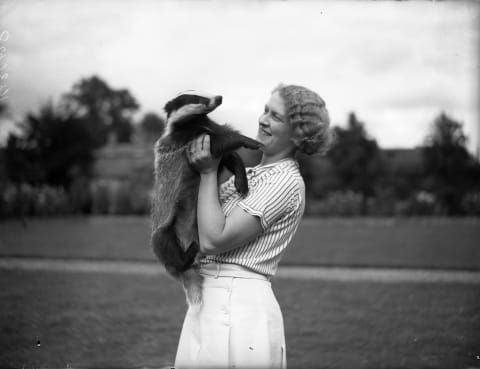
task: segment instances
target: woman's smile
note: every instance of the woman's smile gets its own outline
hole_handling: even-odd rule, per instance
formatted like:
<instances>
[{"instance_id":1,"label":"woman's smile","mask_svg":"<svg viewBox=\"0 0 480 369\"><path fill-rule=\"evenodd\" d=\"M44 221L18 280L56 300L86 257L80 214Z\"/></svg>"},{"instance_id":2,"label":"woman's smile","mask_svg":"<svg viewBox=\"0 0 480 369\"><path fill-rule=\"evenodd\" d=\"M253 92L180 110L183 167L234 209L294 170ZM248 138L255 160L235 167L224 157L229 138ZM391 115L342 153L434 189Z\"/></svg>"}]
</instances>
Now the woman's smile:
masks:
<instances>
[{"instance_id":1,"label":"woman's smile","mask_svg":"<svg viewBox=\"0 0 480 369\"><path fill-rule=\"evenodd\" d=\"M259 135L268 136L272 136L272 134L268 131L260 126L259 125L258 131Z\"/></svg>"}]
</instances>

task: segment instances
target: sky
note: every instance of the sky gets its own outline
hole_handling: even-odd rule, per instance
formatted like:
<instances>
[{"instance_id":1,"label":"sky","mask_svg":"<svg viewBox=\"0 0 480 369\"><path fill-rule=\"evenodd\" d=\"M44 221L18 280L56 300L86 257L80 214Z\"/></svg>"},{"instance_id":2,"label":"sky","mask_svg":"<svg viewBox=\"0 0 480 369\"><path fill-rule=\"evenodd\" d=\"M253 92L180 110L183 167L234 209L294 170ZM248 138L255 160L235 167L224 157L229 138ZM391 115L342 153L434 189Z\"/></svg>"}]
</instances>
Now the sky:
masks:
<instances>
[{"instance_id":1,"label":"sky","mask_svg":"<svg viewBox=\"0 0 480 369\"><path fill-rule=\"evenodd\" d=\"M334 1L248 1L220 0L215 1L93 0L74 1L46 0L0 0L0 71L9 75L1 80L0 96L8 88L7 96L3 96L11 111L11 121L37 108L50 98L56 101L80 79L96 75L103 79L113 88L127 88L141 105L137 120L147 112L162 114L164 104L181 90L194 89L223 95L223 104L210 116L221 123L227 122L249 136L255 136L260 115L272 89L279 83L304 85L320 94L326 102L334 126L345 126L349 112L354 112L382 148L414 147L422 144L435 118L442 112L462 123L473 153L479 145L480 100L479 85L480 3L472 1ZM8 132L9 122L3 119L0 126L0 137Z\"/></svg>"}]
</instances>

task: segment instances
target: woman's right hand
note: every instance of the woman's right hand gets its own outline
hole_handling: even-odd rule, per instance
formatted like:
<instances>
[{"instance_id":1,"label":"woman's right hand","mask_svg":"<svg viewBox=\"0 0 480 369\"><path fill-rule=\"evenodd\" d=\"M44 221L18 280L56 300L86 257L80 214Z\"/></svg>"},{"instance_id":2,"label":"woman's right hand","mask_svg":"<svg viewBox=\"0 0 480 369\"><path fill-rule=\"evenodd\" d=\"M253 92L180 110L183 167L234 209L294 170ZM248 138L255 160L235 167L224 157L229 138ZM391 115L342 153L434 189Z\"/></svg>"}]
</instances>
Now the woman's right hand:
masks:
<instances>
[{"instance_id":1,"label":"woman's right hand","mask_svg":"<svg viewBox=\"0 0 480 369\"><path fill-rule=\"evenodd\" d=\"M212 157L210 149L210 135L204 134L193 140L189 144L186 151L188 160L197 171L202 174L206 174L217 171L219 163L221 158L216 158Z\"/></svg>"}]
</instances>

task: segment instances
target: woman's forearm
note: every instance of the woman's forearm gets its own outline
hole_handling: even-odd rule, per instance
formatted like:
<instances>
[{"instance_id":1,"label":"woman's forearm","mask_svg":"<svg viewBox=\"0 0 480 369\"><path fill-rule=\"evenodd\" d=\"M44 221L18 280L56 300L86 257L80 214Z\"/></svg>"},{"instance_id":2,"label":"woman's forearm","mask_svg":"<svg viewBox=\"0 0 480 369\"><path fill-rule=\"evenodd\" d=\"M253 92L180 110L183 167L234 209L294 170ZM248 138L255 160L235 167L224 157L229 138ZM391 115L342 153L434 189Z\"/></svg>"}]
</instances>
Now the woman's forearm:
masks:
<instances>
[{"instance_id":1,"label":"woman's forearm","mask_svg":"<svg viewBox=\"0 0 480 369\"><path fill-rule=\"evenodd\" d=\"M198 227L200 242L200 248L203 253L211 253L216 251L220 239L225 226L226 219L220 204L218 196L218 186L217 171L215 170L207 173L202 173L200 182L197 206L197 213Z\"/></svg>"},{"instance_id":2,"label":"woman's forearm","mask_svg":"<svg viewBox=\"0 0 480 369\"><path fill-rule=\"evenodd\" d=\"M200 248L201 252L207 254L219 254L249 242L259 235L262 231L262 227L259 219L255 216L249 214L241 208L237 206L225 217L220 203L218 190L218 169L220 158L212 158L210 150L210 139L208 135L204 135L191 143L187 155L189 160L194 166L200 174L200 181L197 205L197 219Z\"/></svg>"}]
</instances>

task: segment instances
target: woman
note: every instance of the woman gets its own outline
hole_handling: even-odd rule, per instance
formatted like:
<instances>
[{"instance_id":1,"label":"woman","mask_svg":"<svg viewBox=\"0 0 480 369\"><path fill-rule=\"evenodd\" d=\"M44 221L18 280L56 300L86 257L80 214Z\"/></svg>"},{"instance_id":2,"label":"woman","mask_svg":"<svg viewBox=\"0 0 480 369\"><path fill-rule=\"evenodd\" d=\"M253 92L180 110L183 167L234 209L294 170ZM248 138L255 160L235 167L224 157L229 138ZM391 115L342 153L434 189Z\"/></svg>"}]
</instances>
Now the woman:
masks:
<instances>
[{"instance_id":1,"label":"woman","mask_svg":"<svg viewBox=\"0 0 480 369\"><path fill-rule=\"evenodd\" d=\"M286 368L285 340L282 314L269 281L276 271L281 257L297 228L303 213L305 204L305 194L304 183L295 157L298 151L310 154L326 151L331 141L328 113L323 100L314 92L302 86L288 85L279 85L273 91L260 118L257 139L263 143L262 158L259 165L248 170L249 192L244 198L236 191L232 177L219 187L217 181L219 158L212 158L210 154L210 140L208 134L191 143L188 152L189 161L199 172L201 177L198 197L197 214L201 256L200 261L200 271L204 277L203 294L203 304L200 311L188 310L179 342L175 365L177 369L197 367L214 368Z\"/></svg>"}]
</instances>

